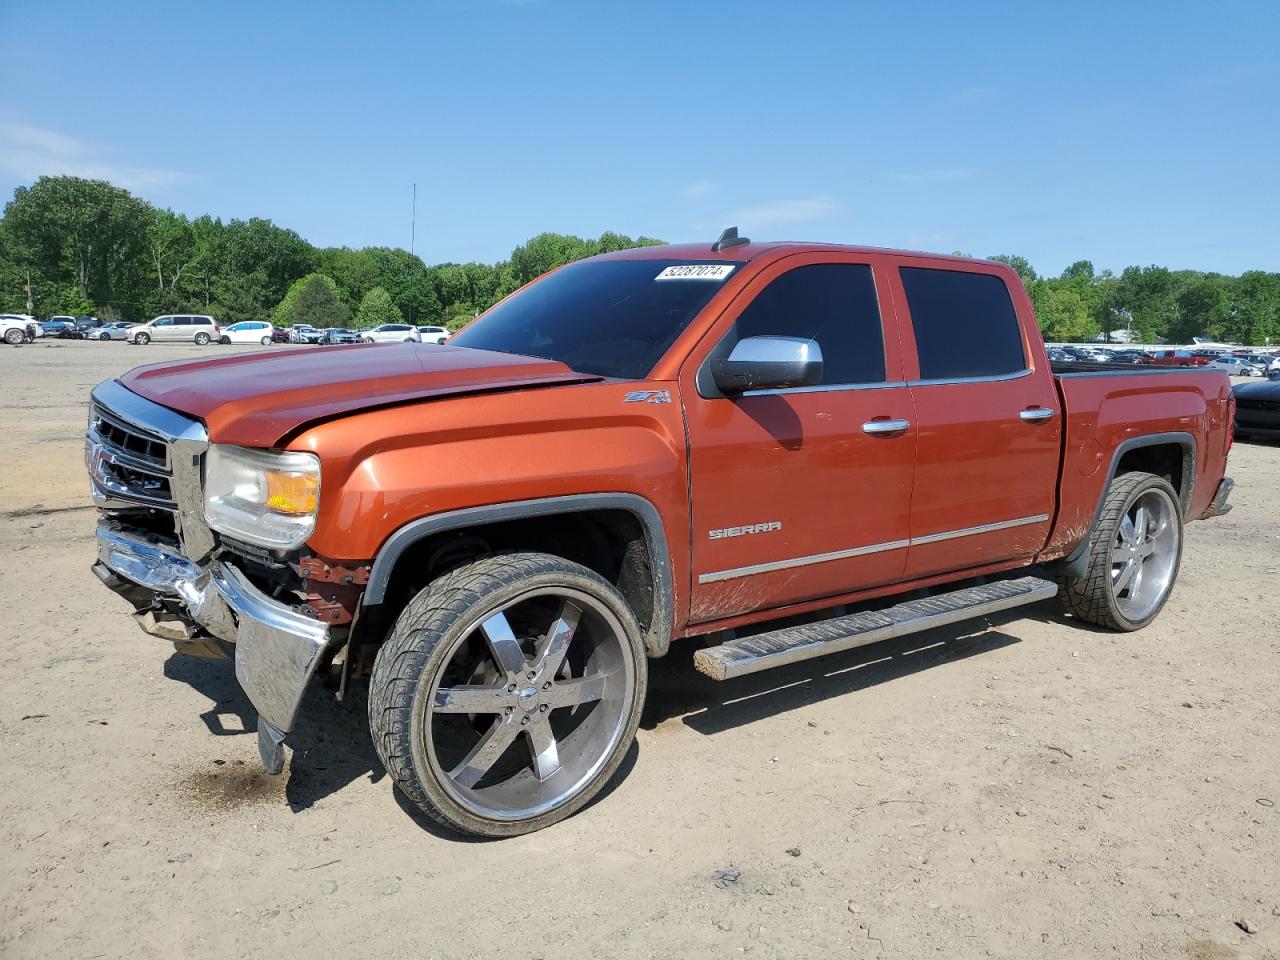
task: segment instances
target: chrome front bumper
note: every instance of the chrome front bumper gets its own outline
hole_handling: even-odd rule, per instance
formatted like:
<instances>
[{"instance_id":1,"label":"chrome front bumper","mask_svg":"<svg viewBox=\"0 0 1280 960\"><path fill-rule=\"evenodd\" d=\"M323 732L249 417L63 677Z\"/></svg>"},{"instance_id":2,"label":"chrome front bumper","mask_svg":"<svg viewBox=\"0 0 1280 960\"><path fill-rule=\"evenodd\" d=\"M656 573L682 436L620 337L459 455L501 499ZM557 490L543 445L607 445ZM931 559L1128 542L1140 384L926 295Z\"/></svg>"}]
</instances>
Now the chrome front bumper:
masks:
<instances>
[{"instance_id":1,"label":"chrome front bumper","mask_svg":"<svg viewBox=\"0 0 1280 960\"><path fill-rule=\"evenodd\" d=\"M305 690L330 643L329 628L262 593L234 566L218 559L201 566L176 553L100 521L97 530L98 561L94 571L104 583L136 605L140 593L174 603L195 627L226 643L234 644L235 675L264 722L270 725L277 748L285 733L291 731Z\"/></svg>"}]
</instances>

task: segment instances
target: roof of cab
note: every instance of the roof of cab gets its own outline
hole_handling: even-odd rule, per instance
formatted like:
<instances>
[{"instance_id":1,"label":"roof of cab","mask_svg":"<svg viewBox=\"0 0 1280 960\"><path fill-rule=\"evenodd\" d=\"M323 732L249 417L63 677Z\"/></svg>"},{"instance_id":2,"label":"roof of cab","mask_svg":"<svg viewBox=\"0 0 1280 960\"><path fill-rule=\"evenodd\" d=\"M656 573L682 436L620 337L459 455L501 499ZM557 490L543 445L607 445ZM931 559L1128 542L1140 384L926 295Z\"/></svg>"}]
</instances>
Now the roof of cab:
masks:
<instances>
[{"instance_id":1,"label":"roof of cab","mask_svg":"<svg viewBox=\"0 0 1280 960\"><path fill-rule=\"evenodd\" d=\"M620 259L662 259L695 260L706 262L748 262L770 252L790 254L827 251L867 255L891 255L927 258L950 262L989 265L994 262L981 258L888 248L802 241L749 241L720 251L712 250L712 242L667 244L633 248L602 254L591 259L609 260Z\"/></svg>"}]
</instances>

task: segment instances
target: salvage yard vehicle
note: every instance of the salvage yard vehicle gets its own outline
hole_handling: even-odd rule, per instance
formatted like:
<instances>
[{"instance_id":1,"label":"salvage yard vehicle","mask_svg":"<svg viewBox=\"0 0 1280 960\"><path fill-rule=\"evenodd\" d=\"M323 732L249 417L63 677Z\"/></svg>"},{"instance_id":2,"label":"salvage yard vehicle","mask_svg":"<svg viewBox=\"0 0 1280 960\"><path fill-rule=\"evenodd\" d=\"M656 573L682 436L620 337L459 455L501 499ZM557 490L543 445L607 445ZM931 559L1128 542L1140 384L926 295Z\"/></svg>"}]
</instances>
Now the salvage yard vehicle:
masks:
<instances>
[{"instance_id":1,"label":"salvage yard vehicle","mask_svg":"<svg viewBox=\"0 0 1280 960\"><path fill-rule=\"evenodd\" d=\"M130 343L145 345L154 340L158 342L193 342L197 345L204 346L220 338L220 330L218 324L210 315L166 315L158 317L147 323L137 325L129 331L128 339Z\"/></svg>"},{"instance_id":2,"label":"salvage yard vehicle","mask_svg":"<svg viewBox=\"0 0 1280 960\"><path fill-rule=\"evenodd\" d=\"M32 341L41 335L38 324L29 316L16 314L0 314L0 337L6 344L15 345Z\"/></svg>"},{"instance_id":3,"label":"salvage yard vehicle","mask_svg":"<svg viewBox=\"0 0 1280 960\"><path fill-rule=\"evenodd\" d=\"M126 321L119 321L107 324L90 331L87 335L87 339L94 340L119 340L123 341L128 339L128 332L139 325L135 323Z\"/></svg>"},{"instance_id":4,"label":"salvage yard vehicle","mask_svg":"<svg viewBox=\"0 0 1280 960\"><path fill-rule=\"evenodd\" d=\"M263 345L270 345L274 339L274 327L269 323L261 321L243 321L222 328L219 343L225 345L237 343L259 343Z\"/></svg>"},{"instance_id":5,"label":"salvage yard vehicle","mask_svg":"<svg viewBox=\"0 0 1280 960\"><path fill-rule=\"evenodd\" d=\"M501 837L543 828L580 810L618 769L636 734L651 658L665 656L675 638L703 638L693 665L716 682L1059 596L1072 618L1119 632L1142 629L1160 613L1178 576L1185 522L1226 512L1234 400L1223 371L1051 365L1019 276L1003 263L847 246L750 242L727 230L717 243L658 246L611 253L564 266L519 289L440 346L402 343L370 347L357 364L345 347L294 350L145 366L93 389L86 455L99 516L97 577L132 605L143 628L185 649L233 656L235 675L259 713L258 744L266 770L280 772L308 682L321 673L343 694L357 677L369 675L369 721L376 749L398 789L427 814L460 832Z\"/></svg>"}]
</instances>

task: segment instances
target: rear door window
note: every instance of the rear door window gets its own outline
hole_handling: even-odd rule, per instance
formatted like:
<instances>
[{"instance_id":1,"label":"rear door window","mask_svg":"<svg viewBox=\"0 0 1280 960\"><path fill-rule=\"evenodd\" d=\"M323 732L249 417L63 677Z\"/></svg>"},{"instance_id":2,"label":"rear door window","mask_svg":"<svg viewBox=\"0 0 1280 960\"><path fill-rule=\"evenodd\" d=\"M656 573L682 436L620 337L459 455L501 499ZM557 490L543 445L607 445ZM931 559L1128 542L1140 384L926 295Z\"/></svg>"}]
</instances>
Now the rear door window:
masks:
<instances>
[{"instance_id":1,"label":"rear door window","mask_svg":"<svg viewBox=\"0 0 1280 960\"><path fill-rule=\"evenodd\" d=\"M883 382L885 378L885 355L881 320L871 266L863 264L811 264L790 270L770 282L739 315L735 325L737 340L758 336L781 336L811 339L817 343L823 355L823 386Z\"/></svg>"},{"instance_id":2,"label":"rear door window","mask_svg":"<svg viewBox=\"0 0 1280 960\"><path fill-rule=\"evenodd\" d=\"M993 275L932 268L901 267L900 271L914 332L922 380L957 379L997 376L1021 372L1027 368L1021 332L1008 289L1001 278Z\"/></svg>"}]
</instances>

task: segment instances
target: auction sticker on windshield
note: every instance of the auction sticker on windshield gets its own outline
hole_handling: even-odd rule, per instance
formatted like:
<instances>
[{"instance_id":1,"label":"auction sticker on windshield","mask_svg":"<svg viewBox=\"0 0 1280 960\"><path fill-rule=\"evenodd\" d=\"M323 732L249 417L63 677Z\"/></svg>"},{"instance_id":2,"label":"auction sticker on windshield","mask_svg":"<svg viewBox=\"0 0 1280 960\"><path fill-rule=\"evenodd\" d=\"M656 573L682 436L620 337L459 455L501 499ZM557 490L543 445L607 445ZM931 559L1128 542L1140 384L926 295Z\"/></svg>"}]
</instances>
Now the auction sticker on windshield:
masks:
<instances>
[{"instance_id":1,"label":"auction sticker on windshield","mask_svg":"<svg viewBox=\"0 0 1280 960\"><path fill-rule=\"evenodd\" d=\"M655 280L706 280L721 281L728 277L736 267L732 264L685 264L666 267L656 276Z\"/></svg>"}]
</instances>

